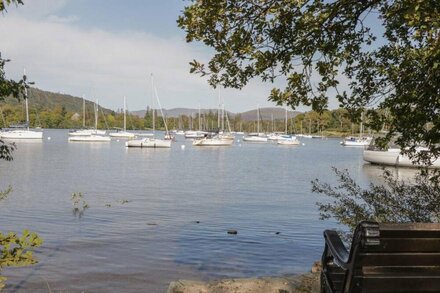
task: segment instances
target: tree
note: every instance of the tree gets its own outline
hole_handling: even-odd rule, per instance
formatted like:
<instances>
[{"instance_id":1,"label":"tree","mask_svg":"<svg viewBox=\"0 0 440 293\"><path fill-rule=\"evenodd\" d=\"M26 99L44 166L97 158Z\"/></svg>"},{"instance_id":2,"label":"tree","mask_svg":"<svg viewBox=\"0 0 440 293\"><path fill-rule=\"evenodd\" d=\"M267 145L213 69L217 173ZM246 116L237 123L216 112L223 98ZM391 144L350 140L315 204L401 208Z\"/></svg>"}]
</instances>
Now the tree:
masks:
<instances>
[{"instance_id":1,"label":"tree","mask_svg":"<svg viewBox=\"0 0 440 293\"><path fill-rule=\"evenodd\" d=\"M42 240L37 234L24 230L21 236L14 232L10 232L6 234L0 233L0 269L9 266L24 266L32 264L36 262L31 250L36 247L40 246L42 244ZM18 82L6 78L4 67L9 60L1 58L1 52L0 54L0 101L4 100L4 98L11 95L17 98L23 97L25 88L28 87L25 76ZM0 139L0 159L12 160L12 152L16 145L6 143ZM7 4L23 4L21 0L2 0L0 3L0 13L4 12ZM10 188L4 192L0 192L0 200L5 198L11 189ZM4 282L6 278L0 276L0 290L5 286Z\"/></svg>"},{"instance_id":2,"label":"tree","mask_svg":"<svg viewBox=\"0 0 440 293\"><path fill-rule=\"evenodd\" d=\"M360 221L367 220L381 222L440 222L440 189L438 183L431 180L427 174L420 174L416 176L413 182L396 179L389 171L384 171L384 176L385 184L381 185L370 184L369 189L363 189L351 178L346 170L343 171L333 168L338 180L338 186L334 187L326 183L323 183L316 179L312 183L312 191L321 194L323 194L331 199L329 201L317 203L320 213L321 219L333 218L342 224L347 226L350 232L346 234L346 239L350 238L349 236Z\"/></svg>"},{"instance_id":3,"label":"tree","mask_svg":"<svg viewBox=\"0 0 440 293\"><path fill-rule=\"evenodd\" d=\"M254 76L270 82L283 77L287 86L283 89L275 88L271 91L269 99L279 104L287 104L294 108L301 104L307 105L320 112L327 108L329 95L334 91L341 106L349 110L349 114L354 121L358 120L364 108L369 108L368 114L371 128L379 131L385 123L389 126L389 134L380 142L385 145L396 133L400 134L397 142L404 152L414 155L416 145L426 145L434 156L440 156L440 0L332 0L328 1L316 0L193 0L191 5L185 8L177 23L185 31L187 42L200 41L216 52L206 65L196 60L191 62L191 72L209 76L209 83L214 87L219 85L242 89ZM372 108L387 109L390 115L382 115L383 111L373 111ZM369 23L377 23L373 28Z\"/></svg>"}]
</instances>

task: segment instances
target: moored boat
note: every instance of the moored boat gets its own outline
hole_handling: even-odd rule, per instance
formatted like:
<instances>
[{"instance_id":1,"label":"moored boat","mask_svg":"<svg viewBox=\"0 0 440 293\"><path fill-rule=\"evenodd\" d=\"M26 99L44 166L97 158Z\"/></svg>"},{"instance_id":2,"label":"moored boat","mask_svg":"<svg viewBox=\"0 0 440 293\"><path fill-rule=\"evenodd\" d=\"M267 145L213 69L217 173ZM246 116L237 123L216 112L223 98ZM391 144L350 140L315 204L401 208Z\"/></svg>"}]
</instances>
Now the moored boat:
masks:
<instances>
[{"instance_id":1,"label":"moored boat","mask_svg":"<svg viewBox=\"0 0 440 293\"><path fill-rule=\"evenodd\" d=\"M68 141L73 142L109 142L111 141L111 137L93 134L92 135L80 136L72 136L68 138Z\"/></svg>"},{"instance_id":2,"label":"moored boat","mask_svg":"<svg viewBox=\"0 0 440 293\"><path fill-rule=\"evenodd\" d=\"M399 148L394 147L386 150L378 150L371 148L364 149L363 153L363 157L364 161L374 164L391 166L406 167L421 167L426 166L418 163L414 164L413 161L406 155L402 154ZM440 168L440 159L431 159L431 165L425 167L432 168ZM420 147L415 150L418 152L428 151L427 148Z\"/></svg>"},{"instance_id":3,"label":"moored boat","mask_svg":"<svg viewBox=\"0 0 440 293\"><path fill-rule=\"evenodd\" d=\"M346 146L368 146L371 142L373 138L371 137L367 137L364 136L360 137L346 137L341 143L341 145Z\"/></svg>"},{"instance_id":4,"label":"moored boat","mask_svg":"<svg viewBox=\"0 0 440 293\"><path fill-rule=\"evenodd\" d=\"M220 137L222 136L216 135L212 137L206 137L199 139L195 139L192 144L194 146L229 146L233 144L234 140L233 139L225 138Z\"/></svg>"},{"instance_id":5,"label":"moored boat","mask_svg":"<svg viewBox=\"0 0 440 293\"><path fill-rule=\"evenodd\" d=\"M148 137L146 138L135 140L130 140L125 143L125 146L128 147L150 148L170 148L171 146L171 140L157 139Z\"/></svg>"}]
</instances>

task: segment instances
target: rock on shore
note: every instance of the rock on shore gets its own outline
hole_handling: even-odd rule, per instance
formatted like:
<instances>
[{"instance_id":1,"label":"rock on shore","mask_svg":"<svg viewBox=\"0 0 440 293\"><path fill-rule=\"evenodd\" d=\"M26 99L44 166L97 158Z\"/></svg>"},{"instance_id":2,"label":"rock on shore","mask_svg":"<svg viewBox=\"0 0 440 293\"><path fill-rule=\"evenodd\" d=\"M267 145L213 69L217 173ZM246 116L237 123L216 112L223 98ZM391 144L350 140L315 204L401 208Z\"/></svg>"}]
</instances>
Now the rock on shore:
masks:
<instances>
[{"instance_id":1,"label":"rock on shore","mask_svg":"<svg viewBox=\"0 0 440 293\"><path fill-rule=\"evenodd\" d=\"M319 272L293 276L275 277L252 278L244 279L227 279L209 282L204 282L185 280L181 280L170 283L167 293L319 293Z\"/></svg>"}]
</instances>

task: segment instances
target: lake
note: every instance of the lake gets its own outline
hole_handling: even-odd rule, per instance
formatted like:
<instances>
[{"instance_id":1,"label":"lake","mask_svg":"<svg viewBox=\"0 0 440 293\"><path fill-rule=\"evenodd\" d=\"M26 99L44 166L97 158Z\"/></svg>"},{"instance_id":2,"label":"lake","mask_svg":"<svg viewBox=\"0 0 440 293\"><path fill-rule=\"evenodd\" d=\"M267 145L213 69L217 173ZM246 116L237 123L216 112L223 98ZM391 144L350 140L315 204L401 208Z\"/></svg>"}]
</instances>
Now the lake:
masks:
<instances>
[{"instance_id":1,"label":"lake","mask_svg":"<svg viewBox=\"0 0 440 293\"><path fill-rule=\"evenodd\" d=\"M194 147L182 137L178 137L171 149L126 149L123 140L106 143L75 143L67 141L67 130L44 130L44 140L37 142L18 142L13 162L0 161L1 189L11 185L13 190L8 199L0 202L2 231L19 231L26 229L36 232L44 239L44 244L34 252L40 263L29 267L4 269L2 274L9 278L6 292L48 292L48 286L54 291L85 292L165 292L170 281L181 279L211 280L221 278L292 274L309 271L313 262L320 259L323 248L322 230L337 227L334 221L320 221L316 203L324 197L311 193L311 181L316 178L335 184L335 177L330 167L348 169L354 178L364 186L380 177L380 168L363 163L361 148L345 148L339 145L339 139L317 139L299 138L304 145L295 147L281 146L274 144L252 144L236 141L232 147ZM70 195L75 192L82 192L89 207L82 215L74 214ZM228 228L238 230L238 235L227 235Z\"/></svg>"}]
</instances>

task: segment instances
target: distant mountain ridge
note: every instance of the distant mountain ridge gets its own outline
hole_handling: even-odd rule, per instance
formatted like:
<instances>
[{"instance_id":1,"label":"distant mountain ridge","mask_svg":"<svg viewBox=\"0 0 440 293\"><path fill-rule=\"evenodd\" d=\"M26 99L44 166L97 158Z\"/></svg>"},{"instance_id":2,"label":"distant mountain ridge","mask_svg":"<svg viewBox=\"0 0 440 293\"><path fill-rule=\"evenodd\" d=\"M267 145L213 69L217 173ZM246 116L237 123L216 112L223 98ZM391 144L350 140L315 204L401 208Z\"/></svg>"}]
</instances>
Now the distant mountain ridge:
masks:
<instances>
[{"instance_id":1,"label":"distant mountain ridge","mask_svg":"<svg viewBox=\"0 0 440 293\"><path fill-rule=\"evenodd\" d=\"M28 90L29 104L30 109L38 108L45 108L52 109L59 106L63 106L67 112L73 112L82 113L83 109L83 98L73 96L68 94L58 93L51 92L42 90L37 88L32 88ZM16 105L22 102L11 97L7 97L3 103ZM85 99L86 111L93 111L94 103L95 102ZM104 113L112 112L113 110L108 109L100 106Z\"/></svg>"},{"instance_id":2,"label":"distant mountain ridge","mask_svg":"<svg viewBox=\"0 0 440 293\"><path fill-rule=\"evenodd\" d=\"M37 88L31 88L29 91L29 102L30 108L46 108L51 109L62 106L69 112L82 113L83 101L82 97L76 97L68 94L45 91ZM265 120L271 120L273 116L274 121L275 120L285 119L285 109L281 107L268 107L264 108L260 108L260 119ZM185 108L173 108L171 109L163 109L164 115L170 118L177 118L181 115L191 116L195 116L199 113L199 109ZM231 120L237 115L239 115L243 121L253 121L257 120L257 110L255 109L240 113L234 113L229 111L225 111L228 115ZM3 103L16 105L22 103L11 97L7 97ZM86 111L90 112L93 108L94 102L85 99ZM146 110L139 110L137 111L130 111L131 114L144 118ZM200 113L205 114L212 112L213 114L217 113L218 109L200 109ZM294 111L288 111L288 118L294 117L302 112ZM114 110L101 107L105 113L113 112Z\"/></svg>"},{"instance_id":3,"label":"distant mountain ridge","mask_svg":"<svg viewBox=\"0 0 440 293\"><path fill-rule=\"evenodd\" d=\"M260 115L260 120L271 120L272 118L275 120L285 119L285 109L280 107L268 107L259 109ZM199 114L199 109L185 108L173 108L171 109L162 109L166 117L173 118L177 118L181 115L191 116L195 116ZM257 121L257 109L255 109L240 113L234 113L229 111L225 111L231 119L232 119L239 114L243 121ZM145 117L146 110L140 110L136 111L131 111L129 112L140 117ZM200 112L202 115L211 112L214 114L219 110L216 109L200 109ZM301 113L297 111L288 111L288 119L292 118ZM160 115L160 113L157 114Z\"/></svg>"}]
</instances>

